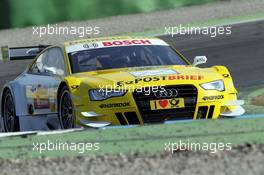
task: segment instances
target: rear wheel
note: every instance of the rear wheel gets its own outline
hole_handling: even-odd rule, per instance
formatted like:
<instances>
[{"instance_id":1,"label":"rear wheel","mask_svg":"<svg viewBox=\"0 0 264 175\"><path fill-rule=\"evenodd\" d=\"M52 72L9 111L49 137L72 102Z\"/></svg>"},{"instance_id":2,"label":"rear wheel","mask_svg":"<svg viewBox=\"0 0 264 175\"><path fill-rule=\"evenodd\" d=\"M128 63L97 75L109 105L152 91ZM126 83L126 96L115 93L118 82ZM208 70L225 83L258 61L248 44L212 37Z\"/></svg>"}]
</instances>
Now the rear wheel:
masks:
<instances>
[{"instance_id":1,"label":"rear wheel","mask_svg":"<svg viewBox=\"0 0 264 175\"><path fill-rule=\"evenodd\" d=\"M19 131L19 121L17 116L16 115L15 106L13 98L11 92L8 90L4 93L3 98L2 115L4 124L4 128L5 132L15 132Z\"/></svg>"},{"instance_id":2,"label":"rear wheel","mask_svg":"<svg viewBox=\"0 0 264 175\"><path fill-rule=\"evenodd\" d=\"M64 87L63 87L60 93L59 97L58 114L62 130L63 129L68 129L73 128L75 127L74 122L75 117L74 116L74 109L70 94L69 90L66 86Z\"/></svg>"}]
</instances>

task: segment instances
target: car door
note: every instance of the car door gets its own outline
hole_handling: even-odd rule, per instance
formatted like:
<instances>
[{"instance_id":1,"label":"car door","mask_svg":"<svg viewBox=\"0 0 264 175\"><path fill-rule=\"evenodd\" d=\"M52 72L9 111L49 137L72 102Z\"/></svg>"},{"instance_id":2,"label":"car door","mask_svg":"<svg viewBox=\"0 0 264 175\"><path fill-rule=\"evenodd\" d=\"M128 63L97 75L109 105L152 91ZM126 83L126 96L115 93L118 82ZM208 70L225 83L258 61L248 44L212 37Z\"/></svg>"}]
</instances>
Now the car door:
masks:
<instances>
[{"instance_id":1,"label":"car door","mask_svg":"<svg viewBox=\"0 0 264 175\"><path fill-rule=\"evenodd\" d=\"M66 69L64 60L63 51L58 47L54 47L49 49L48 49L38 56L36 60L29 69L20 82L23 82L26 92L26 98L28 109L28 113L31 115L52 114L57 112L57 90L62 78L66 73Z\"/></svg>"}]
</instances>

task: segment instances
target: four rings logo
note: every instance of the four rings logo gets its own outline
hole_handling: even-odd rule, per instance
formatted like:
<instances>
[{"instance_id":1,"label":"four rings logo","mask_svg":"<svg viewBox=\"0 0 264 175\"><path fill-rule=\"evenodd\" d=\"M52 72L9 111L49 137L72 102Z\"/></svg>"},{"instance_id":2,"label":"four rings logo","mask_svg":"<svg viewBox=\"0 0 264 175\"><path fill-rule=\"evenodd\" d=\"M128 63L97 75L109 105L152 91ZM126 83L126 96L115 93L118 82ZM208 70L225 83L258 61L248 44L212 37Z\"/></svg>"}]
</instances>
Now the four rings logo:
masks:
<instances>
[{"instance_id":1,"label":"four rings logo","mask_svg":"<svg viewBox=\"0 0 264 175\"><path fill-rule=\"evenodd\" d=\"M179 92L175 89L165 89L161 91L159 91L154 93L155 97L160 98L173 98L177 97L178 93Z\"/></svg>"},{"instance_id":2,"label":"four rings logo","mask_svg":"<svg viewBox=\"0 0 264 175\"><path fill-rule=\"evenodd\" d=\"M98 48L100 46L96 43L91 43L87 44L84 44L83 47L88 49L93 48Z\"/></svg>"}]
</instances>

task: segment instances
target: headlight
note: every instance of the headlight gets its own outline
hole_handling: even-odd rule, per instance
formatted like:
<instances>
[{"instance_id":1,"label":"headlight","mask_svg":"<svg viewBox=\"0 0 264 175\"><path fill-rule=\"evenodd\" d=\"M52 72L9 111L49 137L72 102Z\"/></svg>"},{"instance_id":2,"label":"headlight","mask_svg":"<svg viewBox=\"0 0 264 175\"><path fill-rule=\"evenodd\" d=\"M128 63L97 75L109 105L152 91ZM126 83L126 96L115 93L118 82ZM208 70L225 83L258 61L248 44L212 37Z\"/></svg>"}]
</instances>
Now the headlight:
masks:
<instances>
[{"instance_id":1,"label":"headlight","mask_svg":"<svg viewBox=\"0 0 264 175\"><path fill-rule=\"evenodd\" d=\"M206 83L200 85L203 89L207 90L211 90L224 91L225 89L224 83L223 80L219 80L215 81Z\"/></svg>"},{"instance_id":2,"label":"headlight","mask_svg":"<svg viewBox=\"0 0 264 175\"><path fill-rule=\"evenodd\" d=\"M96 89L94 90L90 90L89 93L90 99L93 101L99 101L107 99L113 97L117 97L125 95L126 92L124 91L113 90L109 90L105 89L105 90L100 89Z\"/></svg>"}]
</instances>

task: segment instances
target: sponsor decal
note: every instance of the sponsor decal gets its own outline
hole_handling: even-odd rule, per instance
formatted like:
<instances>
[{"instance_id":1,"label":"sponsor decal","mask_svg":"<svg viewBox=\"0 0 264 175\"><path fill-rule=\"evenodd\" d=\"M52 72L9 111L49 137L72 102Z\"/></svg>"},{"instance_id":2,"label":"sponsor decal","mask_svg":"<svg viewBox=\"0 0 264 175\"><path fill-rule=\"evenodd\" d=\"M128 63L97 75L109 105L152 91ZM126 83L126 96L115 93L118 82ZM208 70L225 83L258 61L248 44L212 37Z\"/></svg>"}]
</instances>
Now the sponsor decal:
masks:
<instances>
[{"instance_id":1,"label":"sponsor decal","mask_svg":"<svg viewBox=\"0 0 264 175\"><path fill-rule=\"evenodd\" d=\"M34 108L37 109L46 109L50 107L49 99L34 99Z\"/></svg>"},{"instance_id":2,"label":"sponsor decal","mask_svg":"<svg viewBox=\"0 0 264 175\"><path fill-rule=\"evenodd\" d=\"M220 95L216 96L206 96L202 98L204 101L210 101L217 100L224 99L224 95Z\"/></svg>"},{"instance_id":3,"label":"sponsor decal","mask_svg":"<svg viewBox=\"0 0 264 175\"><path fill-rule=\"evenodd\" d=\"M126 102L122 103L117 103L103 104L102 104L98 106L103 109L104 108L121 108L119 107L123 108L121 107L126 107L130 106L130 102Z\"/></svg>"},{"instance_id":4,"label":"sponsor decal","mask_svg":"<svg viewBox=\"0 0 264 175\"><path fill-rule=\"evenodd\" d=\"M107 38L93 38L84 40L80 40L69 42L69 45L73 45L86 43L97 42L97 43L100 42L108 40L125 40L128 38L126 37L109 37Z\"/></svg>"},{"instance_id":5,"label":"sponsor decal","mask_svg":"<svg viewBox=\"0 0 264 175\"><path fill-rule=\"evenodd\" d=\"M134 39L136 40L125 40L121 41L119 40L106 42L102 42L103 46L115 46L130 45L151 45L152 43L151 41L146 39L147 40L138 40Z\"/></svg>"},{"instance_id":6,"label":"sponsor decal","mask_svg":"<svg viewBox=\"0 0 264 175\"><path fill-rule=\"evenodd\" d=\"M179 73L174 70L170 69L161 69L157 70L149 70L141 71L131 72L129 73L136 77L142 77L151 76L164 75L173 74L177 74Z\"/></svg>"},{"instance_id":7,"label":"sponsor decal","mask_svg":"<svg viewBox=\"0 0 264 175\"><path fill-rule=\"evenodd\" d=\"M185 106L184 102L184 98L171 98L173 99L168 99L154 100L150 101L150 104L151 110L169 109L182 108L186 107Z\"/></svg>"},{"instance_id":8,"label":"sponsor decal","mask_svg":"<svg viewBox=\"0 0 264 175\"><path fill-rule=\"evenodd\" d=\"M112 47L130 46L139 45L154 45L167 46L169 45L165 42L161 40L157 39L120 39L120 41L117 37L115 40L110 41L90 40L86 42L82 42L80 43L76 42L76 44L70 43L70 45L66 47L66 52L69 53L85 50L101 48Z\"/></svg>"},{"instance_id":9,"label":"sponsor decal","mask_svg":"<svg viewBox=\"0 0 264 175\"><path fill-rule=\"evenodd\" d=\"M30 89L32 93L35 93L37 89L36 87L32 86Z\"/></svg>"},{"instance_id":10,"label":"sponsor decal","mask_svg":"<svg viewBox=\"0 0 264 175\"><path fill-rule=\"evenodd\" d=\"M33 114L55 112L56 110L56 102L55 98L57 94L57 88L50 87L43 85L39 84L37 85L30 85L26 86L26 93L27 101L27 105L29 108L30 114Z\"/></svg>"},{"instance_id":11,"label":"sponsor decal","mask_svg":"<svg viewBox=\"0 0 264 175\"><path fill-rule=\"evenodd\" d=\"M162 81L179 80L183 80L198 81L204 79L204 77L200 75L172 75L168 76L161 76L149 77L141 78L137 78L131 81L125 81L127 82L121 81L117 82L117 86L121 86L125 85L136 84L141 82L146 83L151 82Z\"/></svg>"}]
</instances>

